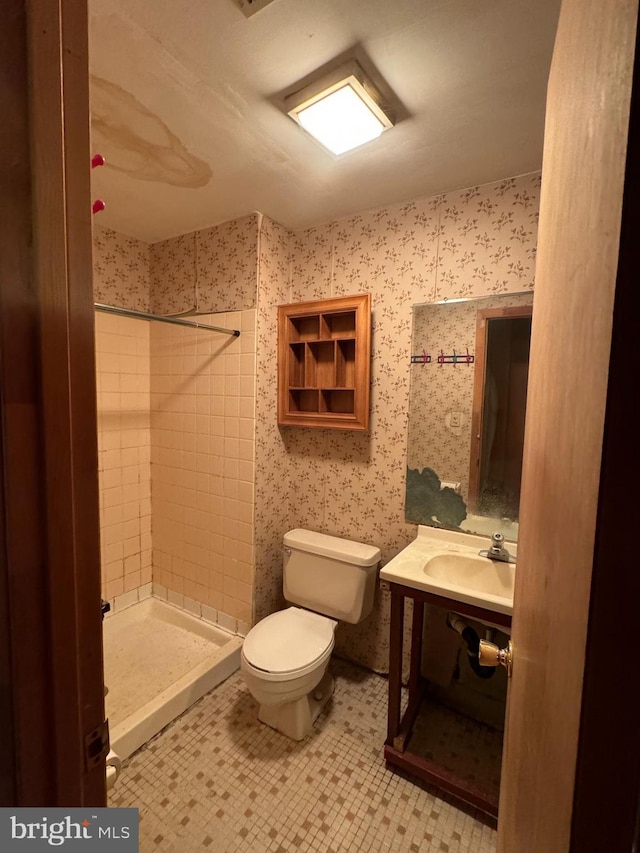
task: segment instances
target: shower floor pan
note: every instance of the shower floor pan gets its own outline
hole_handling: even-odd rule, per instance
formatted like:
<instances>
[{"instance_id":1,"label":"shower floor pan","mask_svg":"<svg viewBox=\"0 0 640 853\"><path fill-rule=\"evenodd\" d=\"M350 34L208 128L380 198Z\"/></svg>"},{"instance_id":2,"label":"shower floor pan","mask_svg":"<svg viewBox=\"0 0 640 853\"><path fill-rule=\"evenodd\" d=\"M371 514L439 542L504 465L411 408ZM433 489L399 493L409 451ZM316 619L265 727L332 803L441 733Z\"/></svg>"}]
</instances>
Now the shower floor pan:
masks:
<instances>
[{"instance_id":1,"label":"shower floor pan","mask_svg":"<svg viewBox=\"0 0 640 853\"><path fill-rule=\"evenodd\" d=\"M105 701L110 730L111 748L124 760L205 694L223 681L239 668L242 639L154 598L148 598L105 619L103 625L105 684L108 690Z\"/></svg>"}]
</instances>

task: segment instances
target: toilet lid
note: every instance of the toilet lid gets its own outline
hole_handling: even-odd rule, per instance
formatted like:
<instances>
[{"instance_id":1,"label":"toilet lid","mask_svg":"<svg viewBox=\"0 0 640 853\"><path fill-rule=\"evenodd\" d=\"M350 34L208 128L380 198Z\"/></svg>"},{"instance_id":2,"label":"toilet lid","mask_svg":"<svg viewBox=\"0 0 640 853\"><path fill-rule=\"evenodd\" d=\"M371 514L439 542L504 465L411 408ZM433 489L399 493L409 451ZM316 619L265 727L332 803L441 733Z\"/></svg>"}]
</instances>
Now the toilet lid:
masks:
<instances>
[{"instance_id":1,"label":"toilet lid","mask_svg":"<svg viewBox=\"0 0 640 853\"><path fill-rule=\"evenodd\" d=\"M326 653L333 643L335 622L327 617L294 607L290 607L266 617L250 630L243 644L243 652L246 659L253 667L270 672L279 673L289 672L307 667Z\"/></svg>"}]
</instances>

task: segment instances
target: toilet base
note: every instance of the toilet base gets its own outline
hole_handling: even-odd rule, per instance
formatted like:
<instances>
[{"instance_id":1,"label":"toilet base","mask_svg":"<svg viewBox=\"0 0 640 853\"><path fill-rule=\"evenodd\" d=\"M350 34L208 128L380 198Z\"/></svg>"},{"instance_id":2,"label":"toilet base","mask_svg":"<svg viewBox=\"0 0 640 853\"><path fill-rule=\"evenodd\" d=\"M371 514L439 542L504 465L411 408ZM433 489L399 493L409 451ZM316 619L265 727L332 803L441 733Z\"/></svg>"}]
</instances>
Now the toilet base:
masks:
<instances>
[{"instance_id":1,"label":"toilet base","mask_svg":"<svg viewBox=\"0 0 640 853\"><path fill-rule=\"evenodd\" d=\"M313 724L333 693L334 687L334 680L331 674L327 671L320 682L312 692L295 701L276 706L263 704L259 706L258 719L265 724L296 741L302 741L312 730Z\"/></svg>"}]
</instances>

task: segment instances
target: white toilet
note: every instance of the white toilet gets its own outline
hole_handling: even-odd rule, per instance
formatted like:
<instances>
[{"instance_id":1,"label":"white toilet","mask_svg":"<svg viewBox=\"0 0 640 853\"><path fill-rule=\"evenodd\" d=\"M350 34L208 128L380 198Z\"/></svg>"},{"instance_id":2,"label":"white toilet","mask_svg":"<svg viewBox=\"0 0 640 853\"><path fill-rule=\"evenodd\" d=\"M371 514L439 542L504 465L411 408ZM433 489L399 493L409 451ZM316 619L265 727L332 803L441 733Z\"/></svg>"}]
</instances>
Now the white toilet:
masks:
<instances>
[{"instance_id":1,"label":"white toilet","mask_svg":"<svg viewBox=\"0 0 640 853\"><path fill-rule=\"evenodd\" d=\"M248 689L259 704L259 720L295 740L301 740L311 732L313 723L333 692L333 680L327 668L334 645L334 635L338 620L355 624L366 618L372 609L381 552L376 547L296 528L284 535L283 593L288 602L298 605L269 615L250 630L244 641L241 656L241 667Z\"/></svg>"}]
</instances>

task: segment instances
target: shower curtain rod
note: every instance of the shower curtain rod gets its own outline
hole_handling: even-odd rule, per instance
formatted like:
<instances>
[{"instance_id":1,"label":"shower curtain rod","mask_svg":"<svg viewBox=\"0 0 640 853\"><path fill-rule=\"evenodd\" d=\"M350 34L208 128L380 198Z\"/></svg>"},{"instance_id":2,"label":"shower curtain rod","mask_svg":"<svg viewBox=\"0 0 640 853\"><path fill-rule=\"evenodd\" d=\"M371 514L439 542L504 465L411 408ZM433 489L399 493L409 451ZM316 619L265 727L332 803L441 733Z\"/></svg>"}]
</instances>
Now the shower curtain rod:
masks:
<instances>
[{"instance_id":1,"label":"shower curtain rod","mask_svg":"<svg viewBox=\"0 0 640 853\"><path fill-rule=\"evenodd\" d=\"M145 320L162 322L189 327L213 331L237 337L240 337L240 331L235 329L227 329L212 325L180 319L176 317L157 315L140 311L108 305L100 303L94 303L95 310Z\"/></svg>"}]
</instances>

